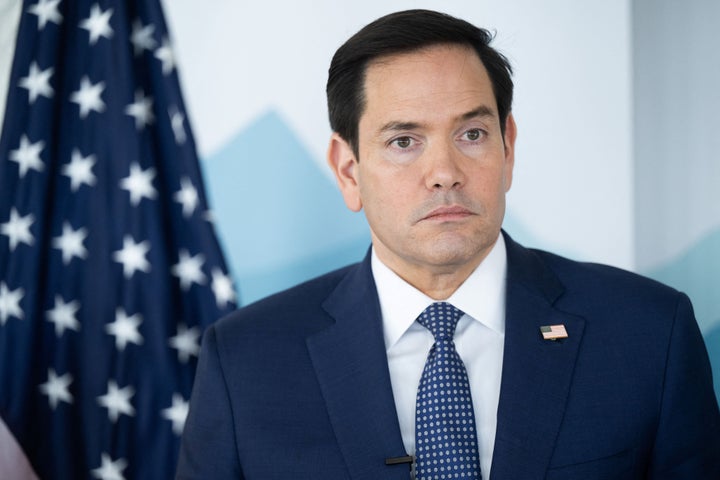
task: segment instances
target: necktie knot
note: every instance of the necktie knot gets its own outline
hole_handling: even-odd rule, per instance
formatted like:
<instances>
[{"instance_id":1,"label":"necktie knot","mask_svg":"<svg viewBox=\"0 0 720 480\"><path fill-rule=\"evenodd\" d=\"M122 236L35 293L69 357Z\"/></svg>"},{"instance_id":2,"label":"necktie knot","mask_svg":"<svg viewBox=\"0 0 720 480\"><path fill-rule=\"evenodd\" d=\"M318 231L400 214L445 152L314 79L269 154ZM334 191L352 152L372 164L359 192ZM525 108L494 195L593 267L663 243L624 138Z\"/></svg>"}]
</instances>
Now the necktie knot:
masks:
<instances>
[{"instance_id":1,"label":"necktie knot","mask_svg":"<svg viewBox=\"0 0 720 480\"><path fill-rule=\"evenodd\" d=\"M463 312L449 303L445 302L435 302L426 308L418 317L417 321L431 332L436 342L443 340L452 340L454 336L455 330L459 319L463 316Z\"/></svg>"}]
</instances>

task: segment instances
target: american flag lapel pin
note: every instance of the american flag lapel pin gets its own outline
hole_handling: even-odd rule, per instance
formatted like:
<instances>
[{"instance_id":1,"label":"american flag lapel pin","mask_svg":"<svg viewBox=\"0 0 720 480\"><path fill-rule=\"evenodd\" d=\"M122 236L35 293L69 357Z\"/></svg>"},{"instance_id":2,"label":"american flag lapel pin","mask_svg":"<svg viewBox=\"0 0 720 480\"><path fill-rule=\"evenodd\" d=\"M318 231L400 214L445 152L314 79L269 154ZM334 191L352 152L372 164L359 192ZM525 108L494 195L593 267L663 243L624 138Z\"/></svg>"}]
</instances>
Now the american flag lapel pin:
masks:
<instances>
[{"instance_id":1,"label":"american flag lapel pin","mask_svg":"<svg viewBox=\"0 0 720 480\"><path fill-rule=\"evenodd\" d=\"M568 335L564 325L560 324L560 325L541 326L540 329L544 340L550 340L554 341L559 339L563 339L568 337Z\"/></svg>"}]
</instances>

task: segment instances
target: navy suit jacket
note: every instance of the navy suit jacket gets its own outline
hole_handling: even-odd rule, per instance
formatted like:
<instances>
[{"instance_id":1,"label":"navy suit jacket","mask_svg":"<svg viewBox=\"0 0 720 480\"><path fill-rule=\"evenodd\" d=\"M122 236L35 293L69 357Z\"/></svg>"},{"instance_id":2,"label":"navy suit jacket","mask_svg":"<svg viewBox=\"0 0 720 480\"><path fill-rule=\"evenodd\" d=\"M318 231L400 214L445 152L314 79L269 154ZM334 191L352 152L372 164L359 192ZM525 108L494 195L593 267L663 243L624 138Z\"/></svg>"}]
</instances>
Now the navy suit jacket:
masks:
<instances>
[{"instance_id":1,"label":"navy suit jacket","mask_svg":"<svg viewBox=\"0 0 720 480\"><path fill-rule=\"evenodd\" d=\"M611 267L573 262L551 254L523 248L506 236L508 267L505 344L494 455L490 480L720 479L720 419L706 350L687 296L655 282ZM387 466L384 459L406 455L400 433L388 369L379 304L368 256L364 261L313 280L239 310L206 330L182 443L177 479L211 479L406 480L410 477L408 464ZM542 340L540 326L564 324L569 338L556 341Z\"/></svg>"}]
</instances>

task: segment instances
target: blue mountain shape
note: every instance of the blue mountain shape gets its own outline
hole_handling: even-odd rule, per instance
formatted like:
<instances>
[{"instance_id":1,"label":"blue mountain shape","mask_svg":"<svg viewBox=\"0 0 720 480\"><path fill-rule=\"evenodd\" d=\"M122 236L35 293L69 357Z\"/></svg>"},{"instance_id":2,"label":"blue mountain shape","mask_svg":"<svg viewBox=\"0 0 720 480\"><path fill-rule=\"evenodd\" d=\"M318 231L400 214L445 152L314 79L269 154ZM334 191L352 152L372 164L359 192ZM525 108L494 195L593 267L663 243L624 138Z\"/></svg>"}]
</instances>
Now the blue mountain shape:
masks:
<instances>
[{"instance_id":1,"label":"blue mountain shape","mask_svg":"<svg viewBox=\"0 0 720 480\"><path fill-rule=\"evenodd\" d=\"M705 340L709 356L713 373L714 387L717 399L720 399L720 318L718 324L705 335Z\"/></svg>"},{"instance_id":2,"label":"blue mountain shape","mask_svg":"<svg viewBox=\"0 0 720 480\"><path fill-rule=\"evenodd\" d=\"M676 258L662 266L645 273L656 279L687 293L692 300L698 322L704 333L705 340L714 374L714 384L716 395L720 399L720 228L703 238L698 242Z\"/></svg>"},{"instance_id":3,"label":"blue mountain shape","mask_svg":"<svg viewBox=\"0 0 720 480\"><path fill-rule=\"evenodd\" d=\"M222 150L203 160L204 174L219 236L239 291L243 305L330 270L362 259L371 241L363 214L352 213L346 208L336 185L320 169L294 133L277 113L270 111L260 117L230 141Z\"/></svg>"},{"instance_id":4,"label":"blue mountain shape","mask_svg":"<svg viewBox=\"0 0 720 480\"><path fill-rule=\"evenodd\" d=\"M720 326L720 229L707 235L683 253L660 267L644 272L651 277L687 293L692 300L698 322L704 332L715 326Z\"/></svg>"},{"instance_id":5,"label":"blue mountain shape","mask_svg":"<svg viewBox=\"0 0 720 480\"><path fill-rule=\"evenodd\" d=\"M503 229L512 236L513 239L526 247L549 251L568 258L581 261L593 261L587 258L577 251L571 248L564 248L550 241L544 241L518 220L511 210L507 209L503 223Z\"/></svg>"}]
</instances>

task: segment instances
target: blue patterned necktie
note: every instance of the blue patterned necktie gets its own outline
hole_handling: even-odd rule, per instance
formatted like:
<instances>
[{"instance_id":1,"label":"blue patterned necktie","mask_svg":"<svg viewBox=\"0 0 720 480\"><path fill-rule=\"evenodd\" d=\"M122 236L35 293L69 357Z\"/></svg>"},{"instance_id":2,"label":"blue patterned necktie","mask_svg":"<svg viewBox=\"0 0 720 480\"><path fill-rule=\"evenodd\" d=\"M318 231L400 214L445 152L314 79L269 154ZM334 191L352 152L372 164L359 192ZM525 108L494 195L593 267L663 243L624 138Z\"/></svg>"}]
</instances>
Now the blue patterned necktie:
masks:
<instances>
[{"instance_id":1,"label":"blue patterned necktie","mask_svg":"<svg viewBox=\"0 0 720 480\"><path fill-rule=\"evenodd\" d=\"M466 479L481 480L475 420L467 373L455 347L453 339L458 320L463 316L463 312L445 301L428 306L418 318L418 322L432 332L435 342L429 353L419 385L416 404L416 480Z\"/></svg>"}]
</instances>

